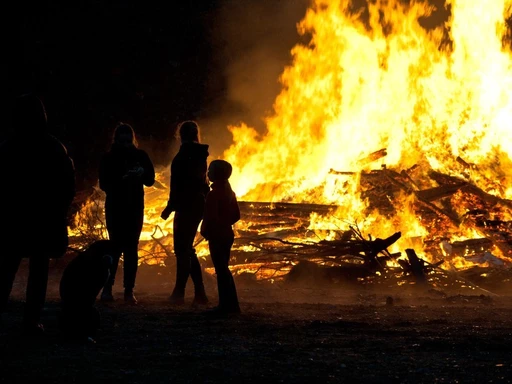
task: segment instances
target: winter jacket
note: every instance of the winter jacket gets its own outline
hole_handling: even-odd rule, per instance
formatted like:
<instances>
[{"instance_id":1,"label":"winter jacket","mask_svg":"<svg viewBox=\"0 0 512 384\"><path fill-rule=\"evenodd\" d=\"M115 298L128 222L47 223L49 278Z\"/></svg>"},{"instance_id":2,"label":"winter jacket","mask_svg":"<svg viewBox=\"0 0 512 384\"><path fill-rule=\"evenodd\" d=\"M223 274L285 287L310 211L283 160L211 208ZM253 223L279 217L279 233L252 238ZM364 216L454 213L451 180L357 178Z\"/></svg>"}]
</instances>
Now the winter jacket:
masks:
<instances>
[{"instance_id":1,"label":"winter jacket","mask_svg":"<svg viewBox=\"0 0 512 384\"><path fill-rule=\"evenodd\" d=\"M212 183L212 189L207 195L203 220L200 231L202 236L208 240L213 239L220 240L233 237L232 225L240 220L240 212L235 193L232 190L228 181L221 181Z\"/></svg>"},{"instance_id":2,"label":"winter jacket","mask_svg":"<svg viewBox=\"0 0 512 384\"><path fill-rule=\"evenodd\" d=\"M208 145L194 142L186 142L182 144L178 153L174 158L171 165L170 194L167 208L171 211L190 212L203 212L205 198L209 188L206 178L208 150Z\"/></svg>"},{"instance_id":3,"label":"winter jacket","mask_svg":"<svg viewBox=\"0 0 512 384\"><path fill-rule=\"evenodd\" d=\"M139 211L143 210L144 206L144 186L153 186L155 179L155 174L153 165L149 157L145 151L137 148L126 148L113 144L111 150L104 155L101 161L99 173L99 183L100 187L106 194L106 211L111 209L123 211L132 209ZM130 175L129 171L137 167L141 167L144 169L142 176Z\"/></svg>"},{"instance_id":4,"label":"winter jacket","mask_svg":"<svg viewBox=\"0 0 512 384\"><path fill-rule=\"evenodd\" d=\"M1 243L17 248L27 256L45 254L50 257L59 257L63 255L68 245L67 218L69 208L75 195L75 173L73 163L62 143L48 133L35 131L25 135L19 133L12 136L0 145L0 157L2 184L0 188L0 218L3 228L0 232L0 239ZM35 246L27 248L22 245L28 241Z\"/></svg>"}]
</instances>

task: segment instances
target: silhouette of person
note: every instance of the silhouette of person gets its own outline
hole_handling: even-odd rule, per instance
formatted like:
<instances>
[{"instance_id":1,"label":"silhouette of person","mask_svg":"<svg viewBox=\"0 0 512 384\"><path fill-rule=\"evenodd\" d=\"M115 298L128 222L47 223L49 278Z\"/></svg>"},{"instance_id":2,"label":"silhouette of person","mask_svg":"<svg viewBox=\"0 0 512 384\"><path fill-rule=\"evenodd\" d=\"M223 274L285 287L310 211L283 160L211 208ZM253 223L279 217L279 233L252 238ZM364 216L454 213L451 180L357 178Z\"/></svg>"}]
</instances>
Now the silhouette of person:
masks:
<instances>
[{"instance_id":1,"label":"silhouette of person","mask_svg":"<svg viewBox=\"0 0 512 384\"><path fill-rule=\"evenodd\" d=\"M97 297L109 278L112 261L112 255L115 251L111 241L107 240L101 240L93 243L84 251L79 253L65 268L60 283L60 292L62 312L61 319L61 325L63 330L68 336L82 340L88 339L93 340L100 325L100 314L94 305Z\"/></svg>"},{"instance_id":2,"label":"silhouette of person","mask_svg":"<svg viewBox=\"0 0 512 384\"><path fill-rule=\"evenodd\" d=\"M15 277L22 259L29 257L29 273L26 294L26 303L24 313L23 328L27 335L36 336L43 332L44 328L40 321L41 313L46 297L49 268L49 259L61 257L66 251L68 244L67 219L68 211L75 194L75 173L73 163L62 143L47 132L47 117L43 102L34 94L25 94L14 100L11 133L0 146L0 160L3 183L0 189L0 219L2 223L0 257L0 313L5 310Z\"/></svg>"},{"instance_id":3,"label":"silhouette of person","mask_svg":"<svg viewBox=\"0 0 512 384\"><path fill-rule=\"evenodd\" d=\"M212 189L208 194L206 199L204 216L200 231L203 237L208 240L211 258L216 272L217 278L219 301L219 306L213 310L219 313L226 314L229 313L239 313L240 311L236 288L232 274L229 268L230 251L234 241L234 233L232 227L240 218L240 212L236 196L232 189L228 180L232 172L232 168L231 164L223 160L215 160L211 162L208 171L208 178L212 183L211 187Z\"/></svg>"},{"instance_id":4,"label":"silhouette of person","mask_svg":"<svg viewBox=\"0 0 512 384\"><path fill-rule=\"evenodd\" d=\"M137 148L137 142L133 128L127 124L121 123L115 128L114 139L110 151L105 154L101 160L99 174L99 186L106 194L105 208L106 222L109 238L113 242L115 250L109 278L102 292L101 301L114 301L112 290L121 253L124 257L124 300L135 305L137 301L133 293L138 265L138 249L139 239L143 224L144 212L144 186L153 186L155 179L155 174L153 164L145 151Z\"/></svg>"},{"instance_id":5,"label":"silhouette of person","mask_svg":"<svg viewBox=\"0 0 512 384\"><path fill-rule=\"evenodd\" d=\"M206 178L208 150L209 146L200 142L199 126L193 121L185 121L180 124L178 131L181 142L179 151L172 161L171 167L170 194L168 203L161 216L164 220L168 218L171 212L175 211L173 226L174 251L177 260L176 267L176 283L170 298L171 303L178 305L184 304L185 290L189 274L193 281L195 293L193 305L204 305L208 303L204 287L201 268L194 246L194 239L204 211L205 196L210 191Z\"/></svg>"}]
</instances>

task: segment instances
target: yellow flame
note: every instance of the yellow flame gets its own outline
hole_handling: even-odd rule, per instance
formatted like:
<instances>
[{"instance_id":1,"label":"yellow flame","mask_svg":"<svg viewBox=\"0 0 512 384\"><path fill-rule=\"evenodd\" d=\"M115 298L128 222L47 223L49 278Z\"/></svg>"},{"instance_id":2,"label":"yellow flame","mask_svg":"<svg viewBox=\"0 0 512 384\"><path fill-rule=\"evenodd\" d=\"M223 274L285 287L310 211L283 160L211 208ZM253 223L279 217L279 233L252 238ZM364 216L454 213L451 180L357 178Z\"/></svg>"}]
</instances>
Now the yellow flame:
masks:
<instances>
[{"instance_id":1,"label":"yellow flame","mask_svg":"<svg viewBox=\"0 0 512 384\"><path fill-rule=\"evenodd\" d=\"M343 201L339 189L329 187L329 169L334 168L344 171L361 170L356 161L368 153L386 147L387 151L386 164L400 168L409 167L427 158L431 167L449 173L457 173L459 168L454 159L459 155L478 167L472 177L485 190L503 197L510 197L512 181L512 137L509 133L512 119L512 59L510 51L503 43L506 26L504 20L512 5L512 0L451 0L452 15L446 24L431 30L424 29L417 20L433 11L427 3L413 2L408 7L397 0L377 1L368 6L369 16L366 24L360 15L350 13L350 0L316 0L299 25L300 34L311 36L309 45L298 45L292 50L293 64L285 69L281 77L284 89L274 102L274 114L266 119L266 132L262 135L244 124L230 127L235 142L225 153L224 157L235 165L232 184L245 199L269 201L282 200L339 203ZM445 27L453 44L445 44ZM352 212L360 210L356 204Z\"/></svg>"},{"instance_id":2,"label":"yellow flame","mask_svg":"<svg viewBox=\"0 0 512 384\"><path fill-rule=\"evenodd\" d=\"M311 214L309 230L322 232L325 239L335 239L336 231L348 229L349 224L361 224L365 232L384 237L401 230L402 238L391 248L391 252L413 246L423 258L422 241L428 232L414 206L414 194L405 192L391 201L393 216L375 211L368 213L371 203L361 196L361 172L379 168L392 168L398 171L420 164L424 173L432 169L468 180L490 194L509 199L512 195L512 54L503 37L507 34L505 20L512 12L512 0L448 0L452 13L445 24L429 29L423 28L420 21L434 10L427 2L411 1L409 6L398 0L378 0L368 3L367 12L353 12L350 0L315 0L298 27L299 33L309 38L309 44L295 46L292 51L293 62L281 75L283 90L275 100L273 114L266 118L266 131L262 134L245 124L228 127L233 135L233 143L223 156L235 166L231 182L240 200L273 202L278 201L306 202L337 205L337 210L326 216ZM172 219L164 223L159 217L168 197L168 170L157 173L158 180L163 188L150 188L146 194L145 224L141 238L141 251L160 255L160 261L172 251ZM484 237L477 229L463 225L456 230L450 228L450 241ZM369 154L386 147L386 156L377 160L363 161ZM474 263L458 255L451 260L452 265L466 267ZM84 212L95 213L102 209L88 203L76 220L84 220ZM261 268L258 263L233 267L238 273ZM208 255L207 245L204 241L197 249L200 256ZM237 225L240 230L250 229L251 223L242 221ZM258 272L268 278L277 273L270 269ZM255 252L254 246L241 246L240 250ZM459 216L465 213L462 206L457 207ZM465 160L466 166L456 160L458 156ZM510 213L504 213L504 219L510 219Z\"/></svg>"}]
</instances>

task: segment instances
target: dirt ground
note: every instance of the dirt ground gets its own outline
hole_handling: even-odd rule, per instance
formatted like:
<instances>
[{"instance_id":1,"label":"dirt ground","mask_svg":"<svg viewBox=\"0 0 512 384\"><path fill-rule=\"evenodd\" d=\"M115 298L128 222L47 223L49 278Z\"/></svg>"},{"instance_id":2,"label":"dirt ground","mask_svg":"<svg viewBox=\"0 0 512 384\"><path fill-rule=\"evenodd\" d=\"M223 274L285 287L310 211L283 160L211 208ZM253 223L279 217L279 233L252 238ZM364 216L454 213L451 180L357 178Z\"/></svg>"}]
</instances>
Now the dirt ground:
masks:
<instances>
[{"instance_id":1,"label":"dirt ground","mask_svg":"<svg viewBox=\"0 0 512 384\"><path fill-rule=\"evenodd\" d=\"M49 383L161 383L177 382L222 383L239 382L273 382L296 383L306 382L431 383L512 383L512 292L500 292L500 296L486 295L473 290L446 292L413 289L404 286L388 289L355 286L299 284L291 285L237 281L243 314L220 319L206 315L204 309L194 309L188 305L178 308L170 306L167 299L172 287L172 275L154 268L140 269L136 293L140 303L136 306L124 305L122 298L109 305L98 303L102 318L102 327L95 344L79 344L62 339L56 319L59 312L58 286L61 270L58 265L53 265L47 303L43 316L46 332L40 341L28 341L19 336L26 275L25 265L18 273L11 304L0 325L0 379L2 383L30 382ZM213 306L216 300L215 278L207 276L206 285ZM121 298L122 287L119 282L114 289Z\"/></svg>"}]
</instances>

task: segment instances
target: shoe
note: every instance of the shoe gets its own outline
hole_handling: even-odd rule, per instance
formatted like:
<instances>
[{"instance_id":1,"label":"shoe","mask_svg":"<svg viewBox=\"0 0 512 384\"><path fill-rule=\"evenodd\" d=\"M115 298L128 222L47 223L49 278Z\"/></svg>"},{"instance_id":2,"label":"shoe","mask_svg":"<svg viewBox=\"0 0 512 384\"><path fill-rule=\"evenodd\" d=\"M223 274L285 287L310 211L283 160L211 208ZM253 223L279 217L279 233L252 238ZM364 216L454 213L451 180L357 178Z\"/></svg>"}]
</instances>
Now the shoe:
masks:
<instances>
[{"instance_id":1,"label":"shoe","mask_svg":"<svg viewBox=\"0 0 512 384\"><path fill-rule=\"evenodd\" d=\"M192 305L193 306L204 306L208 304L209 302L209 301L205 293L201 293L203 294L196 294L193 300Z\"/></svg>"},{"instance_id":2,"label":"shoe","mask_svg":"<svg viewBox=\"0 0 512 384\"><path fill-rule=\"evenodd\" d=\"M102 292L100 299L103 302L110 302L114 301L114 298L112 292L112 288L110 287L105 287Z\"/></svg>"},{"instance_id":3,"label":"shoe","mask_svg":"<svg viewBox=\"0 0 512 384\"><path fill-rule=\"evenodd\" d=\"M184 297L172 294L169 298L170 303L177 306L184 305L185 302Z\"/></svg>"},{"instance_id":4,"label":"shoe","mask_svg":"<svg viewBox=\"0 0 512 384\"><path fill-rule=\"evenodd\" d=\"M124 296L124 300L126 303L133 304L137 304L137 300L133 293L133 291L125 291Z\"/></svg>"},{"instance_id":5,"label":"shoe","mask_svg":"<svg viewBox=\"0 0 512 384\"><path fill-rule=\"evenodd\" d=\"M210 310L206 311L205 315L213 317L224 317L228 316L237 315L241 313L241 311L239 307L235 308L228 308L217 306Z\"/></svg>"},{"instance_id":6,"label":"shoe","mask_svg":"<svg viewBox=\"0 0 512 384\"><path fill-rule=\"evenodd\" d=\"M22 330L24 337L28 338L29 339L37 339L41 337L44 333L45 332L44 327L41 323L25 323L23 326L23 330Z\"/></svg>"}]
</instances>

